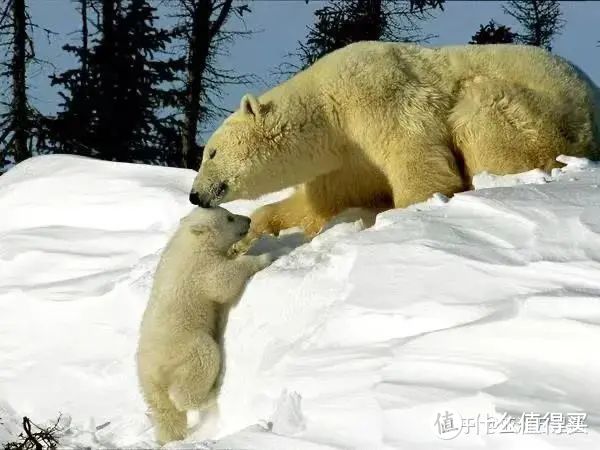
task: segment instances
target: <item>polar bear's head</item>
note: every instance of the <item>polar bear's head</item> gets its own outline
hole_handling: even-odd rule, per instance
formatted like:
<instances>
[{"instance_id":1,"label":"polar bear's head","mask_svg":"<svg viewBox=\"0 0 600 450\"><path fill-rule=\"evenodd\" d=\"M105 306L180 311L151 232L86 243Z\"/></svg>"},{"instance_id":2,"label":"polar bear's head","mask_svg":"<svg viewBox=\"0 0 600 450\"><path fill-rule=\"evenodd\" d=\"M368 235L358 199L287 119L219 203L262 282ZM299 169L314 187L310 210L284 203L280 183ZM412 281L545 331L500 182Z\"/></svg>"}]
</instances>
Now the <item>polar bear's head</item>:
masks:
<instances>
[{"instance_id":1,"label":"polar bear's head","mask_svg":"<svg viewBox=\"0 0 600 450\"><path fill-rule=\"evenodd\" d=\"M190 193L190 202L206 208L237 199L248 199L305 182L331 170L329 162L320 157L325 148L322 137L326 134L316 105L288 95L284 97L271 94L277 101L258 99L248 94L242 98L240 108L227 118L206 143L201 166Z\"/></svg>"},{"instance_id":2,"label":"polar bear's head","mask_svg":"<svg viewBox=\"0 0 600 450\"><path fill-rule=\"evenodd\" d=\"M233 214L221 207L217 207L208 209L196 208L181 220L179 229L208 241L219 250L225 251L247 234L250 226L250 219L247 217Z\"/></svg>"},{"instance_id":3,"label":"polar bear's head","mask_svg":"<svg viewBox=\"0 0 600 450\"><path fill-rule=\"evenodd\" d=\"M191 202L205 208L215 206L223 202L240 198L249 198L265 184L271 184L265 178L259 166L263 163L269 153L274 151L272 139L269 135L270 120L276 111L270 110L270 105L261 104L254 96L247 95L241 100L240 108L225 120L206 143L200 170L194 183L190 197Z\"/></svg>"}]
</instances>

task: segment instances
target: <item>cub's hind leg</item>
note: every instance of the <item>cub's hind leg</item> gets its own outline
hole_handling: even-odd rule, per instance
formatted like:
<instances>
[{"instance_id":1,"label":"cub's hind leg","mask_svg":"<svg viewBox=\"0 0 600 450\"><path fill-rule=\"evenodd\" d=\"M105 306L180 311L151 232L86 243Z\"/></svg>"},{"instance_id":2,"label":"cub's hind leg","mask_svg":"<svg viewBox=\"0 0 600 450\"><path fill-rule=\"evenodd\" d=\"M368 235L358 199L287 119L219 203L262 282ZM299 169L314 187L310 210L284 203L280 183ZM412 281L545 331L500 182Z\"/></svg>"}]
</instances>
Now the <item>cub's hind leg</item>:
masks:
<instances>
[{"instance_id":1,"label":"cub's hind leg","mask_svg":"<svg viewBox=\"0 0 600 450\"><path fill-rule=\"evenodd\" d=\"M155 435L158 442L162 444L173 441L181 440L185 438L187 433L187 416L185 412L177 409L169 397L166 386L155 384L147 384L144 388L144 396L149 407L151 415L152 421L155 427Z\"/></svg>"},{"instance_id":2,"label":"cub's hind leg","mask_svg":"<svg viewBox=\"0 0 600 450\"><path fill-rule=\"evenodd\" d=\"M172 373L170 379L170 384L168 389L169 397L179 411L186 411L196 409L202 409L208 401L213 401L211 392L219 375L221 364L221 356L219 347L211 335L205 332L199 332L199 335L192 339L188 347L184 352L186 356L183 361Z\"/></svg>"}]
</instances>

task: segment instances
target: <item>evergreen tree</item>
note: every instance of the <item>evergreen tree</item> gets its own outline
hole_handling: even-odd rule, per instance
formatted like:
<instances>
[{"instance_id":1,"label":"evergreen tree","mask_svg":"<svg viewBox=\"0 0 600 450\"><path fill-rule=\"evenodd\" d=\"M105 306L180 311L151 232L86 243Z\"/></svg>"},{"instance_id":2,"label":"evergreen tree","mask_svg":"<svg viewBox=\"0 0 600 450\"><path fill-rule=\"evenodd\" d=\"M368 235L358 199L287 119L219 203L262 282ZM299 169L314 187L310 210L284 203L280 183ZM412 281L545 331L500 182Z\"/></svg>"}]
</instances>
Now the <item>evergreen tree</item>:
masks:
<instances>
[{"instance_id":1,"label":"evergreen tree","mask_svg":"<svg viewBox=\"0 0 600 450\"><path fill-rule=\"evenodd\" d=\"M33 44L31 37L31 25L25 0L7 0L3 6L0 18L0 45L5 48L5 62L0 63L3 68L1 76L10 80L10 91L9 98L2 102L7 111L0 115L0 171L9 163L17 163L31 156L31 131L34 126L34 114L28 104L27 91L27 65L34 59Z\"/></svg>"},{"instance_id":2,"label":"evergreen tree","mask_svg":"<svg viewBox=\"0 0 600 450\"><path fill-rule=\"evenodd\" d=\"M443 5L446 0L410 0L409 3L412 10L419 10L421 13L430 8L434 9L438 8L443 10Z\"/></svg>"},{"instance_id":3,"label":"evergreen tree","mask_svg":"<svg viewBox=\"0 0 600 450\"><path fill-rule=\"evenodd\" d=\"M419 22L429 17L431 11L437 8L443 9L443 0L417 0L409 1L387 0L330 0L328 4L315 12L315 24L309 27L309 32L305 42L300 44L299 55L302 69L326 54L354 42L369 40L377 40L415 42L425 40L428 36L421 36ZM299 68L291 66L293 70Z\"/></svg>"},{"instance_id":4,"label":"evergreen tree","mask_svg":"<svg viewBox=\"0 0 600 450\"><path fill-rule=\"evenodd\" d=\"M83 154L109 160L168 163L173 137L170 127L175 127L171 117L161 117L159 113L162 107L174 104L173 92L162 87L175 80L177 65L175 61L164 58L163 54L171 38L168 32L155 26L156 8L147 0L103 0L97 5L100 9L99 22L94 24L96 29L92 48L88 48L87 14L88 0L79 0L82 19L82 46L64 46L65 50L74 54L79 61L79 67L52 77L53 84L61 86L62 110L54 120L49 121L51 144L55 149L63 152Z\"/></svg>"},{"instance_id":5,"label":"evergreen tree","mask_svg":"<svg viewBox=\"0 0 600 450\"><path fill-rule=\"evenodd\" d=\"M551 43L554 37L562 30L564 23L558 0L511 0L503 7L505 12L518 21L523 30L517 34L517 42L528 45L538 46L551 50Z\"/></svg>"},{"instance_id":6,"label":"evergreen tree","mask_svg":"<svg viewBox=\"0 0 600 450\"><path fill-rule=\"evenodd\" d=\"M46 128L48 132L49 142L45 142L52 150L64 153L92 156L97 155L97 152L87 145L92 145L94 111L91 95L97 79L90 71L90 59L88 15L91 4L88 0L78 0L81 18L81 47L69 44L63 46L63 50L74 55L80 64L78 68L68 70L58 75L51 76L52 86L57 85L64 89L58 92L63 102L59 105L63 108L54 119L46 117Z\"/></svg>"},{"instance_id":7,"label":"evergreen tree","mask_svg":"<svg viewBox=\"0 0 600 450\"><path fill-rule=\"evenodd\" d=\"M511 28L503 25L498 25L492 20L486 25L480 25L479 31L472 36L470 44L505 44L514 43L517 35L511 31Z\"/></svg>"},{"instance_id":8,"label":"evergreen tree","mask_svg":"<svg viewBox=\"0 0 600 450\"><path fill-rule=\"evenodd\" d=\"M156 10L147 0L130 0L116 24L117 62L121 64L116 73L118 78L115 84L115 96L114 105L120 120L119 124L114 124L114 119L110 121L112 127L116 126L117 143L130 153L129 159L136 161L163 161L165 156L161 147L163 138L162 119L159 115L160 108L167 104L172 104L169 92L162 88L162 84L175 82L175 66L172 60L158 59L158 53L164 52L171 38L167 30L155 28Z\"/></svg>"},{"instance_id":9,"label":"evergreen tree","mask_svg":"<svg viewBox=\"0 0 600 450\"><path fill-rule=\"evenodd\" d=\"M227 46L234 38L247 32L225 30L225 25L233 18L241 19L245 13L251 12L245 1L234 5L233 0L173 0L178 12L176 16L179 20L175 35L181 40L186 51L186 55L181 61L185 67L182 79L183 88L180 93L178 106L183 113L181 132L180 156L177 165L197 169L202 157L202 147L197 142L198 131L202 124L221 116L225 111L216 104L221 94L221 87L225 84L243 84L249 82L252 78L217 67L216 59L226 53Z\"/></svg>"}]
</instances>

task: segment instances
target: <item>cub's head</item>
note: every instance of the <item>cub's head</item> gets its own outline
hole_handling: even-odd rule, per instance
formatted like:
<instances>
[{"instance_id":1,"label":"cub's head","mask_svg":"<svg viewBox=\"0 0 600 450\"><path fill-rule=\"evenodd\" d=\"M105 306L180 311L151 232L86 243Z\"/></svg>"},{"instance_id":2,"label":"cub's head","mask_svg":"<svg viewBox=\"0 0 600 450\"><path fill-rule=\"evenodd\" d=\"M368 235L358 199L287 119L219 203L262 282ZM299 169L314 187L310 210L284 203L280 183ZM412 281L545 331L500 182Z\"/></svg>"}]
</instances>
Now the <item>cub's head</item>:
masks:
<instances>
[{"instance_id":1,"label":"cub's head","mask_svg":"<svg viewBox=\"0 0 600 450\"><path fill-rule=\"evenodd\" d=\"M215 207L206 209L196 208L181 220L181 225L180 229L193 234L199 238L205 239L217 247L217 249L225 251L247 234L250 226L250 219L247 217L233 214L221 207Z\"/></svg>"}]
</instances>

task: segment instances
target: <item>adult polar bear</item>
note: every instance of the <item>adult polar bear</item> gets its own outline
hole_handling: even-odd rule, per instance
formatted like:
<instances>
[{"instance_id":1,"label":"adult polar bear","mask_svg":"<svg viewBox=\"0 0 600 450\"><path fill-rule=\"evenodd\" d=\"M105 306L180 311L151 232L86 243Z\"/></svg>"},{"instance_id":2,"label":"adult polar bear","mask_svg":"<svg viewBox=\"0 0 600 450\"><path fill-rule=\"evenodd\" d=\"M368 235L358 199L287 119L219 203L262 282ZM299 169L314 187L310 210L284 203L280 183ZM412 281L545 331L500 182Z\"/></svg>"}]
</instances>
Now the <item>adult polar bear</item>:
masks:
<instances>
[{"instance_id":1,"label":"adult polar bear","mask_svg":"<svg viewBox=\"0 0 600 450\"><path fill-rule=\"evenodd\" d=\"M600 149L600 112L596 87L577 69L561 58L535 47L507 45L461 46L432 49L410 44L370 42L349 45L322 58L305 70L259 97L245 96L240 106L215 132L206 144L203 162L190 194L190 202L206 207L241 198L251 198L294 185L300 185L291 197L256 211L252 218L253 233L277 233L282 229L300 225L308 234L316 234L328 220L347 208L361 207L379 210L402 207L425 200L437 192L450 195L470 188L472 176L483 171L499 174L515 173L535 168L548 170L557 165L555 158L561 154L595 157Z\"/></svg>"}]
</instances>

